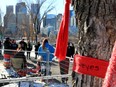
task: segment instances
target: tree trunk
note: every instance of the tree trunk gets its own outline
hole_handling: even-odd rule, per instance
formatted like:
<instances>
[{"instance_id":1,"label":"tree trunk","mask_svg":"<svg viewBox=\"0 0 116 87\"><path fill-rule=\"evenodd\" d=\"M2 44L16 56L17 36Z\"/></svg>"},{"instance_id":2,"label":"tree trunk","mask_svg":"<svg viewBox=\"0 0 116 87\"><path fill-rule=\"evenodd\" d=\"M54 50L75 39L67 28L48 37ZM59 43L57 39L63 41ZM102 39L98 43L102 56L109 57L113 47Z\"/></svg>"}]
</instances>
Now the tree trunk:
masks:
<instances>
[{"instance_id":1,"label":"tree trunk","mask_svg":"<svg viewBox=\"0 0 116 87\"><path fill-rule=\"evenodd\" d=\"M75 12L76 16L77 25L79 29L78 38L78 43L77 51L78 49L78 54L85 56L93 57L95 58L102 59L108 61L111 55L112 50L114 43L114 42L116 39L116 0L72 0L72 4L74 7ZM77 79L78 79L77 83L75 87L102 87L102 81L103 79L96 77L86 75L82 75L78 74Z\"/></svg>"}]
</instances>

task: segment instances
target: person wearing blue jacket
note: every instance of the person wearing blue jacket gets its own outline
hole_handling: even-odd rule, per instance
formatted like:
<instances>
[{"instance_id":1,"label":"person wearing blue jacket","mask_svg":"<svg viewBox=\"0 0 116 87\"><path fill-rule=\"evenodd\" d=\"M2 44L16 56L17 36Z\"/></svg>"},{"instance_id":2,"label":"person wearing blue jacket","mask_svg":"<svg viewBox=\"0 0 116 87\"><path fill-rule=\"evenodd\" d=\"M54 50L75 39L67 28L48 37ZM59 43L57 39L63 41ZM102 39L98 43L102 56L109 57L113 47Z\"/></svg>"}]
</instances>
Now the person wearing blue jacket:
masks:
<instances>
[{"instance_id":1,"label":"person wearing blue jacket","mask_svg":"<svg viewBox=\"0 0 116 87\"><path fill-rule=\"evenodd\" d=\"M44 62L45 61L52 61L52 60L54 56L53 54L55 50L53 46L49 44L48 40L49 39L45 38L44 39L38 50L38 55L42 56Z\"/></svg>"},{"instance_id":2,"label":"person wearing blue jacket","mask_svg":"<svg viewBox=\"0 0 116 87\"><path fill-rule=\"evenodd\" d=\"M52 60L54 56L53 54L55 50L53 46L49 44L48 40L49 39L45 38L44 39L38 50L38 55L42 57L42 62L40 64L41 68L41 72L44 76L49 75L51 75L50 66L51 68L51 63L50 63ZM41 67L46 66L43 68ZM43 73L43 71L44 71L44 72ZM47 73L47 71L48 71L48 72Z\"/></svg>"}]
</instances>

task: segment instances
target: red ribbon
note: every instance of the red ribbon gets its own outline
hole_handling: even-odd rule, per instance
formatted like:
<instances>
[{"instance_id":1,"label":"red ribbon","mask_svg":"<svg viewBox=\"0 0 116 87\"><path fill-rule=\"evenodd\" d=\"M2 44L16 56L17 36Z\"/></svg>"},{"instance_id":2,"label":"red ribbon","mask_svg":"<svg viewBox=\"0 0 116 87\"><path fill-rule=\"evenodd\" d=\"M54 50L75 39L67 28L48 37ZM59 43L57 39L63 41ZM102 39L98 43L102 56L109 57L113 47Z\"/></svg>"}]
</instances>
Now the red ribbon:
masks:
<instances>
[{"instance_id":1,"label":"red ribbon","mask_svg":"<svg viewBox=\"0 0 116 87\"><path fill-rule=\"evenodd\" d=\"M66 0L65 8L64 17L63 15L62 20L60 26L60 30L59 30L56 44L55 56L60 59L58 60L61 61L65 59L66 57L67 48L68 40L68 34L69 20L69 12L70 4L70 0Z\"/></svg>"},{"instance_id":2,"label":"red ribbon","mask_svg":"<svg viewBox=\"0 0 116 87\"><path fill-rule=\"evenodd\" d=\"M107 68L109 63L108 61L101 60L94 58L84 56L76 55L74 57L73 71L77 72L77 73L90 75L95 76L102 78L104 78L106 73Z\"/></svg>"}]
</instances>

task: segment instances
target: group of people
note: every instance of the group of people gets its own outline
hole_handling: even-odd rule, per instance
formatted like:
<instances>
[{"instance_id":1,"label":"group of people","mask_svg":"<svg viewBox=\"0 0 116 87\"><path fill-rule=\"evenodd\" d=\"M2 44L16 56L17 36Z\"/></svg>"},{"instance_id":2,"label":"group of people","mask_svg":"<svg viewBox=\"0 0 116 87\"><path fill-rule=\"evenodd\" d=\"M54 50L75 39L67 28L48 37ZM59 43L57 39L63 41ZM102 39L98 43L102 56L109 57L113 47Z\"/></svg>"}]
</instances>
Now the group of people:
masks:
<instances>
[{"instance_id":1,"label":"group of people","mask_svg":"<svg viewBox=\"0 0 116 87\"><path fill-rule=\"evenodd\" d=\"M3 45L4 45L4 56L3 54L4 58L4 65L7 69L8 67L9 69L10 59L15 53L16 52L12 50L16 50L18 47L18 45L17 45L15 40L11 40L10 38L6 38L6 39Z\"/></svg>"},{"instance_id":2,"label":"group of people","mask_svg":"<svg viewBox=\"0 0 116 87\"><path fill-rule=\"evenodd\" d=\"M27 65L27 63L26 58L24 54L25 51L27 51L27 59L31 58L30 57L30 51L32 50L32 46L29 40L28 39L27 43L23 41L25 40L23 38L22 41L18 42L20 43L18 45L15 40L11 40L10 38L6 38L5 42L4 43L4 66L8 68L9 67L8 63L10 63L10 58L14 57L15 58L23 58L23 59L25 63L25 68ZM44 70L44 75L46 75L46 72L48 68L48 66L50 67L51 65L50 60L51 62L54 57L54 55L55 47L54 47L49 43L48 38L44 38L41 44L40 43L39 41L35 46L35 59L37 59L37 66L35 70L36 70L37 73L38 71L42 73ZM66 58L66 59L60 62L59 63L60 69L60 73L63 74L68 74L69 68L69 62L70 62L69 58ZM69 41L67 48L67 52L66 56L69 57L73 57L73 56L75 52L74 44L70 42ZM68 78L62 78L62 82L65 83L68 81ZM48 75L50 72L50 70L48 70ZM44 64L44 68L42 68L43 66ZM50 62L47 62L48 61Z\"/></svg>"},{"instance_id":3,"label":"group of people","mask_svg":"<svg viewBox=\"0 0 116 87\"><path fill-rule=\"evenodd\" d=\"M25 60L30 59L30 53L32 49L32 46L29 40L28 39L27 44L24 40L23 38L18 44L17 44L15 40L11 40L10 38L6 38L6 41L5 39L3 46L4 44L4 56L3 54L4 60L4 65L6 68L10 68L11 63L10 59L11 61L11 58L22 58L24 60L25 66L26 67L27 65L27 61ZM41 63L40 59L37 58L40 54L41 56L42 61L46 61L47 59L46 60L47 56L47 53L49 53L49 51L53 53L54 53L54 47L50 45L49 44L48 40L45 38L42 43L41 45L39 41L35 46L35 59L37 59L37 64L38 62L37 66L39 63L40 61ZM54 56L53 54L50 54L50 62ZM25 51L27 52L27 56L25 56ZM45 64L44 62L45 66L47 66L46 63Z\"/></svg>"},{"instance_id":4,"label":"group of people","mask_svg":"<svg viewBox=\"0 0 116 87\"><path fill-rule=\"evenodd\" d=\"M10 58L13 58L14 56L16 57L17 54L20 53L19 51L22 51L22 53L21 53L22 55L20 55L20 57L24 58L25 59L26 58L24 54L24 51L27 50L27 58L30 58L30 52L32 50L32 47L30 41L27 41L27 43L26 42L24 42L24 39L22 39L19 43L19 44L16 43L16 40L13 39L11 39L8 37L8 38L7 37L3 44L4 45L4 54L3 57L4 57L4 66L6 66L8 68L10 63ZM19 56L18 56L19 57ZM25 57L25 58L24 58Z\"/></svg>"}]
</instances>

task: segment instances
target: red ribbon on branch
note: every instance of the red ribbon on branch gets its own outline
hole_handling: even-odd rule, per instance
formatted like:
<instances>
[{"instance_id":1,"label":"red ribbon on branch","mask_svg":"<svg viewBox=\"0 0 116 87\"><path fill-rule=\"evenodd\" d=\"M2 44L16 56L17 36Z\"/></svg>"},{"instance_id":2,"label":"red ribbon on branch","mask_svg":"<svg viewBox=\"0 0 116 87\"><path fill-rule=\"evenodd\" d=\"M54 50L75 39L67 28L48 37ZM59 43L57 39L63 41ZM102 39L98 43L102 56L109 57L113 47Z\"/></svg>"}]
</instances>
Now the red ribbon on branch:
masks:
<instances>
[{"instance_id":1,"label":"red ribbon on branch","mask_svg":"<svg viewBox=\"0 0 116 87\"><path fill-rule=\"evenodd\" d=\"M59 30L57 39L56 44L55 56L60 59L58 60L61 61L65 59L66 57L67 48L68 40L68 34L69 20L69 15L70 11L69 13L70 4L70 0L66 0L65 7L65 11L63 16L62 19L60 26L60 30Z\"/></svg>"},{"instance_id":2,"label":"red ribbon on branch","mask_svg":"<svg viewBox=\"0 0 116 87\"><path fill-rule=\"evenodd\" d=\"M106 75L104 80L103 85L102 87L116 87L116 40L115 42L112 53L109 63L109 65L107 69Z\"/></svg>"},{"instance_id":3,"label":"red ribbon on branch","mask_svg":"<svg viewBox=\"0 0 116 87\"><path fill-rule=\"evenodd\" d=\"M109 63L108 61L101 60L94 58L84 56L76 55L74 56L73 71L74 71L81 74L85 74L95 76L102 78L104 78L106 73L107 68Z\"/></svg>"}]
</instances>

